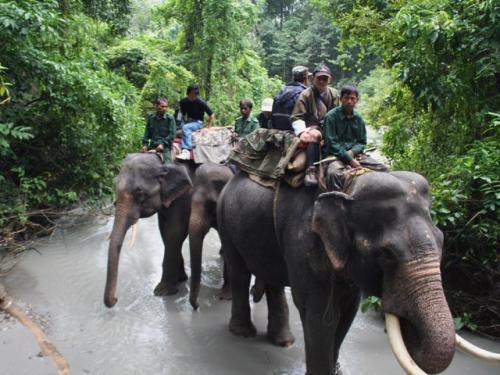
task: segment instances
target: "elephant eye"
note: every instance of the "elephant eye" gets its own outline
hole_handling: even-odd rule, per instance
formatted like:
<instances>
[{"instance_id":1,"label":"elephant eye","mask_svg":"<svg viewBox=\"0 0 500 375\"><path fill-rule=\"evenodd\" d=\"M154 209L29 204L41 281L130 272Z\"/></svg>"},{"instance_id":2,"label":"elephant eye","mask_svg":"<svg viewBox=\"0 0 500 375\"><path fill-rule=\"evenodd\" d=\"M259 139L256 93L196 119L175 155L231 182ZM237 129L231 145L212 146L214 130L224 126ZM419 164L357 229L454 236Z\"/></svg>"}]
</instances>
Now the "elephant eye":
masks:
<instances>
[{"instance_id":1,"label":"elephant eye","mask_svg":"<svg viewBox=\"0 0 500 375\"><path fill-rule=\"evenodd\" d=\"M397 257L393 249L387 248L382 248L380 252L378 257L380 265L384 268L389 267L393 267L397 265L398 261Z\"/></svg>"},{"instance_id":2,"label":"elephant eye","mask_svg":"<svg viewBox=\"0 0 500 375\"><path fill-rule=\"evenodd\" d=\"M141 189L136 189L134 193L136 199L140 201L145 199L146 193Z\"/></svg>"}]
</instances>

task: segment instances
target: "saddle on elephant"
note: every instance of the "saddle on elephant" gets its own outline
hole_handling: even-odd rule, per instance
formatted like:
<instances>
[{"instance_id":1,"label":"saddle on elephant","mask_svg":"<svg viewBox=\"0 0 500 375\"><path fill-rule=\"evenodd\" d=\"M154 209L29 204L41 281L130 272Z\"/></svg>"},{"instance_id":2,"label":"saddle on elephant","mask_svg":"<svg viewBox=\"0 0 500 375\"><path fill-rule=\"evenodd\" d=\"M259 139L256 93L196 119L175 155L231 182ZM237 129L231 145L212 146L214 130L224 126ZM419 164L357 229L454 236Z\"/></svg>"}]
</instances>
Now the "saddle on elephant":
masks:
<instances>
[{"instance_id":1,"label":"saddle on elephant","mask_svg":"<svg viewBox=\"0 0 500 375\"><path fill-rule=\"evenodd\" d=\"M213 163L218 164L224 163L227 159L233 147L234 139L234 132L232 127L212 127L209 129L205 128L192 133L193 148L190 153L190 159L194 161L197 164ZM177 149L175 153L178 154L181 152L180 147L180 138L177 143Z\"/></svg>"},{"instance_id":2,"label":"saddle on elephant","mask_svg":"<svg viewBox=\"0 0 500 375\"><path fill-rule=\"evenodd\" d=\"M239 169L247 173L252 180L263 186L274 188L283 179L292 186L297 187L302 184L305 168L305 155L299 139L292 132L275 129L266 129L262 128L254 131L244 138L240 140L229 155L228 162L237 165Z\"/></svg>"}]
</instances>

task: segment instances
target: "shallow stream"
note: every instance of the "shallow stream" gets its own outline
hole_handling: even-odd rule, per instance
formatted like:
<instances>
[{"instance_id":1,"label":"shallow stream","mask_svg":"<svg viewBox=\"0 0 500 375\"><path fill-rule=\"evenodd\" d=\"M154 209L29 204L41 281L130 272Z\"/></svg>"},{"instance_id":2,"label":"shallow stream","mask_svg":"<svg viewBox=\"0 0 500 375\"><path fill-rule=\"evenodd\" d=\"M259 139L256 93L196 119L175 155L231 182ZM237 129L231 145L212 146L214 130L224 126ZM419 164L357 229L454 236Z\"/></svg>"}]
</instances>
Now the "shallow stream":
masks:
<instances>
[{"instance_id":1,"label":"shallow stream","mask_svg":"<svg viewBox=\"0 0 500 375\"><path fill-rule=\"evenodd\" d=\"M129 247L129 233L126 238L120 261L118 289L118 303L110 310L103 305L103 293L106 273L108 237L112 227L112 217L93 217L66 229L59 229L50 237L37 242L34 249L27 252L23 260L1 281L14 299L40 324L57 348L69 362L72 374L85 374L126 375L130 374L265 375L304 374L304 347L300 319L288 293L291 315L291 327L297 341L291 348L285 349L272 346L265 339L267 309L265 300L252 306L253 318L259 332L256 338L246 339L234 336L228 330L230 302L218 300L217 294L222 280L218 235L212 230L205 240L202 285L199 311L193 311L188 300L188 284L183 285L178 295L163 298L153 296L153 289L161 277L162 245L155 216L139 221L137 240L133 248ZM390 350L382 321L378 315L359 313L342 347L340 359L345 375L402 374ZM0 375L45 375L57 373L49 359L39 356L40 350L28 331L16 321L0 312ZM451 366L444 374L491 375L500 373L500 368L457 353ZM469 340L500 353L500 344L475 336L465 335ZM187 240L182 250L189 270L189 250Z\"/></svg>"}]
</instances>

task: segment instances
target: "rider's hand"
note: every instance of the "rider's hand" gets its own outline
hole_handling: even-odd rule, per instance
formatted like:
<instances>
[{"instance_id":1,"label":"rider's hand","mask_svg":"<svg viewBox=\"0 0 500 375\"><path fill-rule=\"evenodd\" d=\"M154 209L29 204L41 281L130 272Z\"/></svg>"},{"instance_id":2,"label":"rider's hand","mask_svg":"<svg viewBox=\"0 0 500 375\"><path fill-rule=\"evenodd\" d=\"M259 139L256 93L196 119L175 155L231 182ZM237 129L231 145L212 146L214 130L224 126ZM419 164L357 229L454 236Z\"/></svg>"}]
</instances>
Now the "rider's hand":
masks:
<instances>
[{"instance_id":1,"label":"rider's hand","mask_svg":"<svg viewBox=\"0 0 500 375\"><path fill-rule=\"evenodd\" d=\"M157 146L155 150L157 151L155 152L162 153L164 150L164 146L160 144L160 145Z\"/></svg>"},{"instance_id":2,"label":"rider's hand","mask_svg":"<svg viewBox=\"0 0 500 375\"><path fill-rule=\"evenodd\" d=\"M356 159L352 159L349 163L349 165L353 168L360 168L361 166L361 165Z\"/></svg>"},{"instance_id":3,"label":"rider's hand","mask_svg":"<svg viewBox=\"0 0 500 375\"><path fill-rule=\"evenodd\" d=\"M141 152L144 153L148 152L148 147L147 146L143 146L141 149Z\"/></svg>"},{"instance_id":4,"label":"rider's hand","mask_svg":"<svg viewBox=\"0 0 500 375\"><path fill-rule=\"evenodd\" d=\"M304 143L308 143L312 142L312 138L309 132L305 131L301 133L299 137L300 141Z\"/></svg>"}]
</instances>

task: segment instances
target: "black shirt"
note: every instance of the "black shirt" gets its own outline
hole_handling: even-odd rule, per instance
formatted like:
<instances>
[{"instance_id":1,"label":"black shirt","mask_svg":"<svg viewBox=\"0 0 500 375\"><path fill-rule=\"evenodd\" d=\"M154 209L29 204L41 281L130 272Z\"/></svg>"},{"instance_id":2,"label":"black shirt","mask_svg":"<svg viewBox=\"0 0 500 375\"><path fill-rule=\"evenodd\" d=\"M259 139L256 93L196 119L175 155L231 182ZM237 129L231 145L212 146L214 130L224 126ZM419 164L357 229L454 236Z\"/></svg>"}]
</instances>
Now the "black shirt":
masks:
<instances>
[{"instance_id":1,"label":"black shirt","mask_svg":"<svg viewBox=\"0 0 500 375\"><path fill-rule=\"evenodd\" d=\"M256 117L259 122L260 128L267 128L271 129L272 128L271 123L271 115L268 117L267 118L263 112L260 112Z\"/></svg>"},{"instance_id":2,"label":"black shirt","mask_svg":"<svg viewBox=\"0 0 500 375\"><path fill-rule=\"evenodd\" d=\"M199 98L193 101L191 101L186 97L180 100L180 110L183 116L188 120L196 120L203 121L204 113L207 113L208 116L212 115L213 111L210 108L206 102Z\"/></svg>"}]
</instances>

